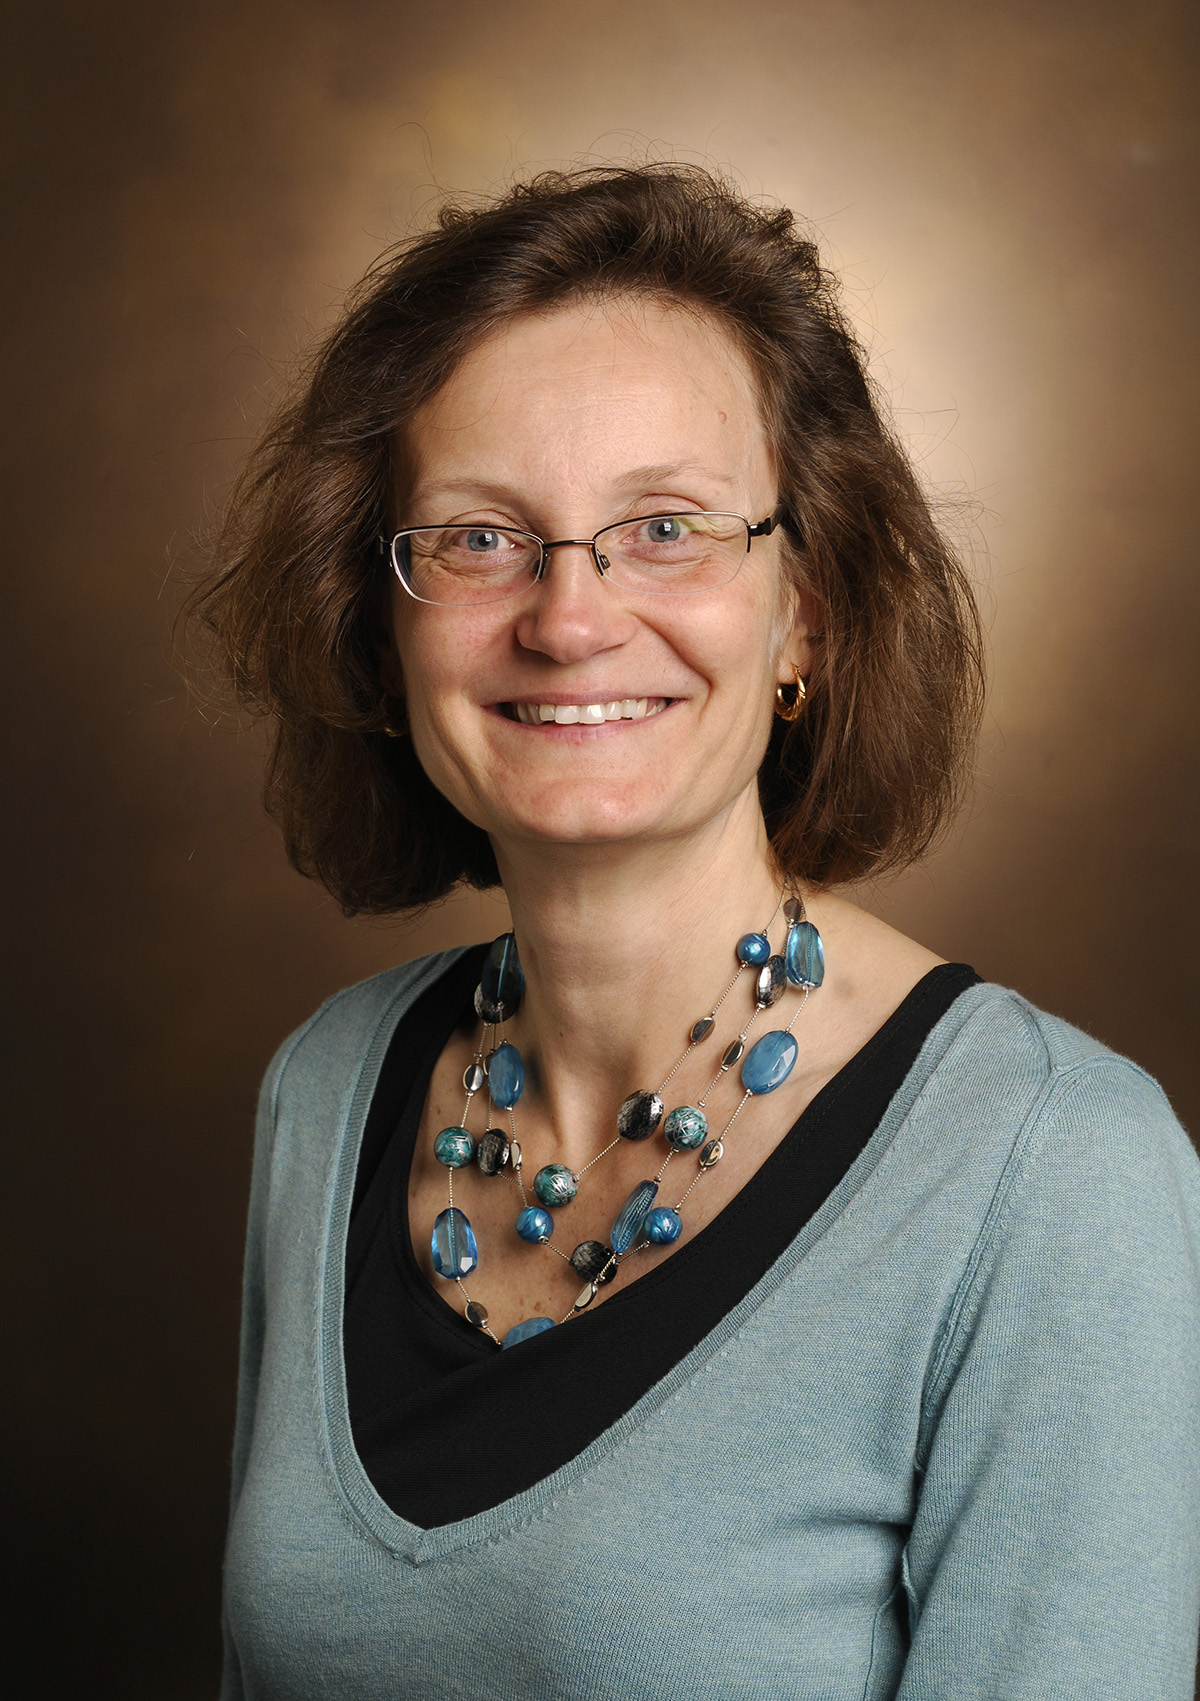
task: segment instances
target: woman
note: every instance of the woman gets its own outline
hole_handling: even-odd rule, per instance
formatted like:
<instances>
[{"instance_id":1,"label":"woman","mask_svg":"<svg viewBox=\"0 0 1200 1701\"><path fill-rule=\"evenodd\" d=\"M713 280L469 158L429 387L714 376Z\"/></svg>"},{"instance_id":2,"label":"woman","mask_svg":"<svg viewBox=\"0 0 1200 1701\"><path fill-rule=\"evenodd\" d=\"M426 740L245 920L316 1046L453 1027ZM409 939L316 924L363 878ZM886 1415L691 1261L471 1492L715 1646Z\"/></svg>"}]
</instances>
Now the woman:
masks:
<instances>
[{"instance_id":1,"label":"woman","mask_svg":"<svg viewBox=\"0 0 1200 1701\"><path fill-rule=\"evenodd\" d=\"M544 177L485 207L445 211L436 230L380 263L244 477L220 542L225 571L205 601L243 697L275 717L269 796L296 862L352 909L392 913L468 884L505 888L514 935L402 967L333 998L278 1054L262 1092L251 1209L227 1595L227 1697L991 1697L1190 1696L1200 1571L1197 1465L1200 1165L1157 1088L1131 1064L836 897L834 885L919 855L951 806L978 712L980 651L970 593L874 403L827 277L786 213L756 210L701 171L665 167Z\"/></svg>"}]
</instances>

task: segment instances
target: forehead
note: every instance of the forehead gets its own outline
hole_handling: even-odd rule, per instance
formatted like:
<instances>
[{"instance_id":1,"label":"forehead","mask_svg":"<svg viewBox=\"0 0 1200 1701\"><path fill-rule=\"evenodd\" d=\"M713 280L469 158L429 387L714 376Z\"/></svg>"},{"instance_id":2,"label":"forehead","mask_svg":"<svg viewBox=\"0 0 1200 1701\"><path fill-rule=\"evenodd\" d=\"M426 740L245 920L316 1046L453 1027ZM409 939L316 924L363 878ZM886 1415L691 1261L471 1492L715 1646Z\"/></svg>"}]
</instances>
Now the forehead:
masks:
<instances>
[{"instance_id":1,"label":"forehead","mask_svg":"<svg viewBox=\"0 0 1200 1701\"><path fill-rule=\"evenodd\" d=\"M450 496L462 485L525 489L532 496L589 484L598 491L642 471L693 475L713 484L712 500L739 486L752 490L770 476L771 458L754 378L745 355L728 331L709 315L653 301L609 301L574 304L514 320L475 345L438 393L415 414L405 435L406 461L418 494Z\"/></svg>"}]
</instances>

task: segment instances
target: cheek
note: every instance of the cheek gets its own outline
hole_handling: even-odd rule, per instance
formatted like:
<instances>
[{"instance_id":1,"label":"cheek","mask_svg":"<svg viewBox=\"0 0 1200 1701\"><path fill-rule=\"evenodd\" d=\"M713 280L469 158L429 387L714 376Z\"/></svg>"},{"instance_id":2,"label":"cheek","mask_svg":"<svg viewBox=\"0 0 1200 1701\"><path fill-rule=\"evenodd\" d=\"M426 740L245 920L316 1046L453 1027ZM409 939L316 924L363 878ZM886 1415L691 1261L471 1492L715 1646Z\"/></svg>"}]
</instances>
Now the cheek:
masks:
<instances>
[{"instance_id":1,"label":"cheek","mask_svg":"<svg viewBox=\"0 0 1200 1701\"><path fill-rule=\"evenodd\" d=\"M485 635L461 620L440 619L441 612L407 601L394 612L393 641L410 715L436 720L439 705L448 701L480 676L480 656L485 643Z\"/></svg>"},{"instance_id":2,"label":"cheek","mask_svg":"<svg viewBox=\"0 0 1200 1701\"><path fill-rule=\"evenodd\" d=\"M751 714L760 695L767 696L774 690L776 661L790 624L790 616L785 610L769 605L764 597L727 608L721 618L713 622L709 632L708 667L714 688L726 684L741 693Z\"/></svg>"}]
</instances>

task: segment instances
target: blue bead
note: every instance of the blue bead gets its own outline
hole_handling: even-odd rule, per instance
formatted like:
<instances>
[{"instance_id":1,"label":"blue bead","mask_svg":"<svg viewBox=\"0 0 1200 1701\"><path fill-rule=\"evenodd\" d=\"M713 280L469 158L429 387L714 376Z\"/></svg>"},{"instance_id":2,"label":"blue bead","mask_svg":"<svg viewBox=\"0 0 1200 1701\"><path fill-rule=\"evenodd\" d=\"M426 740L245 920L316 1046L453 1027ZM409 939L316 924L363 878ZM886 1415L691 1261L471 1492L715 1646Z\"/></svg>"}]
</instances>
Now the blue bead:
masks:
<instances>
[{"instance_id":1,"label":"blue bead","mask_svg":"<svg viewBox=\"0 0 1200 1701\"><path fill-rule=\"evenodd\" d=\"M525 1320L511 1328L505 1335L501 1344L502 1348L512 1347L555 1326L553 1319L543 1316L537 1316Z\"/></svg>"},{"instance_id":2,"label":"blue bead","mask_svg":"<svg viewBox=\"0 0 1200 1701\"><path fill-rule=\"evenodd\" d=\"M432 1237L432 1257L434 1269L439 1275L452 1279L464 1277L474 1270L478 1261L477 1243L469 1220L463 1212L451 1206L440 1213L436 1219Z\"/></svg>"},{"instance_id":3,"label":"blue bead","mask_svg":"<svg viewBox=\"0 0 1200 1701\"><path fill-rule=\"evenodd\" d=\"M669 1145L678 1150L691 1150L700 1146L707 1137L708 1131L707 1119L700 1109L684 1105L671 1111L664 1122L664 1135Z\"/></svg>"},{"instance_id":4,"label":"blue bead","mask_svg":"<svg viewBox=\"0 0 1200 1701\"><path fill-rule=\"evenodd\" d=\"M500 936L491 945L481 971L480 984L485 999L505 1006L507 1015L514 1014L522 999L525 989L525 979L518 955L515 936L510 932Z\"/></svg>"},{"instance_id":5,"label":"blue bead","mask_svg":"<svg viewBox=\"0 0 1200 1701\"><path fill-rule=\"evenodd\" d=\"M822 984L825 970L823 946L818 930L811 922L801 921L789 927L785 951L785 966L787 978L793 986L815 988Z\"/></svg>"},{"instance_id":6,"label":"blue bead","mask_svg":"<svg viewBox=\"0 0 1200 1701\"><path fill-rule=\"evenodd\" d=\"M539 1170L534 1178L533 1189L540 1202L546 1207L562 1207L570 1204L577 1195L578 1184L572 1171L566 1166L559 1164L549 1164Z\"/></svg>"},{"instance_id":7,"label":"blue bead","mask_svg":"<svg viewBox=\"0 0 1200 1701\"><path fill-rule=\"evenodd\" d=\"M630 1195L614 1223L610 1243L614 1252L623 1254L640 1241L645 1217L653 1204L658 1191L658 1182L651 1180L646 1180L639 1183Z\"/></svg>"},{"instance_id":8,"label":"blue bead","mask_svg":"<svg viewBox=\"0 0 1200 1701\"><path fill-rule=\"evenodd\" d=\"M650 1210L645 1219L643 1231L647 1240L654 1244L664 1245L673 1244L679 1237L682 1230L682 1219L677 1211L663 1206Z\"/></svg>"},{"instance_id":9,"label":"blue bead","mask_svg":"<svg viewBox=\"0 0 1200 1701\"><path fill-rule=\"evenodd\" d=\"M787 1030L774 1030L762 1036L747 1054L741 1070L742 1086L752 1094L763 1095L776 1089L788 1078L795 1063L798 1051L797 1041Z\"/></svg>"},{"instance_id":10,"label":"blue bead","mask_svg":"<svg viewBox=\"0 0 1200 1701\"><path fill-rule=\"evenodd\" d=\"M488 1076L490 1093L493 1104L500 1109L509 1109L521 1099L524 1087L524 1070L523 1061L517 1048L509 1042L504 1042L490 1056L488 1062Z\"/></svg>"},{"instance_id":11,"label":"blue bead","mask_svg":"<svg viewBox=\"0 0 1200 1701\"><path fill-rule=\"evenodd\" d=\"M434 1154L437 1161L445 1167L453 1169L460 1168L471 1162L475 1154L475 1140L466 1129L456 1126L442 1129L434 1139Z\"/></svg>"},{"instance_id":12,"label":"blue bead","mask_svg":"<svg viewBox=\"0 0 1200 1701\"><path fill-rule=\"evenodd\" d=\"M516 1232L521 1239L531 1244L537 1244L552 1237L554 1232L554 1223L550 1212L538 1206L528 1206L521 1211L516 1220Z\"/></svg>"},{"instance_id":13,"label":"blue bead","mask_svg":"<svg viewBox=\"0 0 1200 1701\"><path fill-rule=\"evenodd\" d=\"M736 954L740 962L750 965L759 965L767 961L771 953L770 943L766 936L760 933L750 932L739 939L736 948Z\"/></svg>"}]
</instances>

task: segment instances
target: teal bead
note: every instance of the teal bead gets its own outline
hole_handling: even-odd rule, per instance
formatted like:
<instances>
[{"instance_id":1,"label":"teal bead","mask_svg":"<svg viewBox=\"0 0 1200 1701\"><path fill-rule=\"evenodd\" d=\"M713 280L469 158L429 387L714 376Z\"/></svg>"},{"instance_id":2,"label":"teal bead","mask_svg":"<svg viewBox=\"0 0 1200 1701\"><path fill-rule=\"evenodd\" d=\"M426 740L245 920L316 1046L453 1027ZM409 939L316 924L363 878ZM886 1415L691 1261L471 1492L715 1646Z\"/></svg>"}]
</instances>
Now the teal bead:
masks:
<instances>
[{"instance_id":1,"label":"teal bead","mask_svg":"<svg viewBox=\"0 0 1200 1701\"><path fill-rule=\"evenodd\" d=\"M437 1216L432 1235L432 1261L436 1273L449 1279L458 1279L467 1275L476 1268L478 1261L477 1243L469 1220L463 1212L454 1207L449 1207Z\"/></svg>"},{"instance_id":2,"label":"teal bead","mask_svg":"<svg viewBox=\"0 0 1200 1701\"><path fill-rule=\"evenodd\" d=\"M480 988L484 998L494 1004L504 1006L504 1019L509 1019L519 1007L525 991L525 979L518 955L515 937L510 931L494 940L485 959L480 976Z\"/></svg>"},{"instance_id":3,"label":"teal bead","mask_svg":"<svg viewBox=\"0 0 1200 1701\"><path fill-rule=\"evenodd\" d=\"M564 1165L550 1164L539 1170L534 1178L533 1191L540 1202L546 1207L561 1207L570 1204L577 1195L578 1184L572 1171Z\"/></svg>"},{"instance_id":4,"label":"teal bead","mask_svg":"<svg viewBox=\"0 0 1200 1701\"><path fill-rule=\"evenodd\" d=\"M775 1030L763 1035L748 1053L742 1066L741 1077L743 1087L753 1095L763 1095L776 1089L788 1078L794 1066L798 1052L797 1041L785 1030Z\"/></svg>"},{"instance_id":5,"label":"teal bead","mask_svg":"<svg viewBox=\"0 0 1200 1701\"><path fill-rule=\"evenodd\" d=\"M505 1335L501 1343L502 1349L514 1346L555 1326L553 1319L543 1316L537 1316L525 1320L511 1328Z\"/></svg>"},{"instance_id":6,"label":"teal bead","mask_svg":"<svg viewBox=\"0 0 1200 1701\"><path fill-rule=\"evenodd\" d=\"M678 1212L670 1208L658 1207L649 1211L644 1221L643 1230L646 1239L653 1244L662 1245L672 1244L679 1238L682 1228L682 1220Z\"/></svg>"},{"instance_id":7,"label":"teal bead","mask_svg":"<svg viewBox=\"0 0 1200 1701\"><path fill-rule=\"evenodd\" d=\"M500 1109L509 1109L520 1100L524 1089L524 1067L520 1052L509 1042L504 1042L492 1052L488 1060L488 1072L489 1090L493 1104Z\"/></svg>"},{"instance_id":8,"label":"teal bead","mask_svg":"<svg viewBox=\"0 0 1200 1701\"><path fill-rule=\"evenodd\" d=\"M748 965L759 965L765 963L771 955L770 943L766 936L752 931L739 939L736 948L736 954L739 961Z\"/></svg>"},{"instance_id":9,"label":"teal bead","mask_svg":"<svg viewBox=\"0 0 1200 1701\"><path fill-rule=\"evenodd\" d=\"M476 1144L472 1135L464 1128L456 1126L442 1129L436 1136L434 1142L434 1154L437 1161L445 1167L453 1169L461 1168L470 1163L475 1155Z\"/></svg>"},{"instance_id":10,"label":"teal bead","mask_svg":"<svg viewBox=\"0 0 1200 1701\"><path fill-rule=\"evenodd\" d=\"M785 968L788 981L798 987L817 988L822 984L825 970L823 946L818 930L812 923L804 920L789 927L785 951Z\"/></svg>"},{"instance_id":11,"label":"teal bead","mask_svg":"<svg viewBox=\"0 0 1200 1701\"><path fill-rule=\"evenodd\" d=\"M516 1220L516 1232L521 1239L531 1244L538 1244L553 1237L554 1229L554 1221L549 1211L537 1206L523 1208Z\"/></svg>"},{"instance_id":12,"label":"teal bead","mask_svg":"<svg viewBox=\"0 0 1200 1701\"><path fill-rule=\"evenodd\" d=\"M692 1150L700 1146L707 1137L708 1131L707 1119L700 1109L684 1105L671 1111L664 1122L664 1135L669 1145L680 1151Z\"/></svg>"},{"instance_id":13,"label":"teal bead","mask_svg":"<svg viewBox=\"0 0 1200 1701\"><path fill-rule=\"evenodd\" d=\"M613 1251L621 1255L640 1242L645 1218L653 1203L658 1191L658 1182L651 1180L645 1180L638 1184L630 1195L614 1223L610 1241Z\"/></svg>"}]
</instances>

